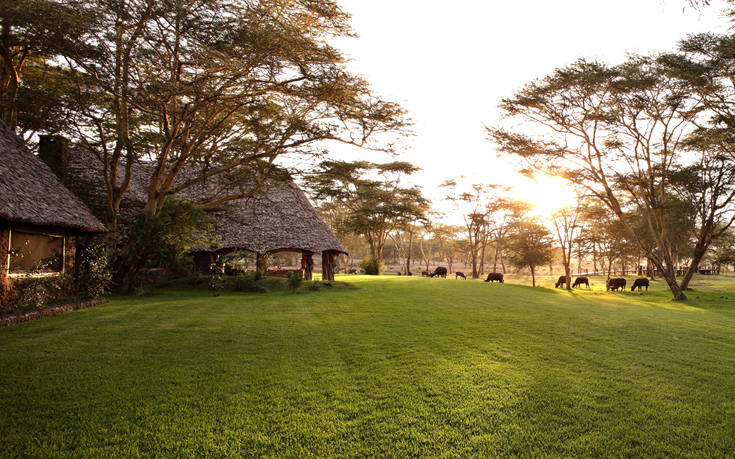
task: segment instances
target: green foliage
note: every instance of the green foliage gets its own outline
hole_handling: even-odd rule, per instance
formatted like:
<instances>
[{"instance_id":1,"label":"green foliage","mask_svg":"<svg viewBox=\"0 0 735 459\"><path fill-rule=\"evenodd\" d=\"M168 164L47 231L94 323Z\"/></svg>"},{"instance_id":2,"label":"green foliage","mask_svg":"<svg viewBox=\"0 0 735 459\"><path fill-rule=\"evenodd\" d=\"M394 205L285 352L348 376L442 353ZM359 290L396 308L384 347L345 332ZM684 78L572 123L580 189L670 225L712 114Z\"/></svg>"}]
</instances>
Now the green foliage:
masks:
<instances>
[{"instance_id":1,"label":"green foliage","mask_svg":"<svg viewBox=\"0 0 735 459\"><path fill-rule=\"evenodd\" d=\"M137 277L141 269L147 267L165 267L170 269L183 268L190 248L198 244L215 244L212 239L206 235L211 229L211 217L203 210L194 204L173 198L169 198L160 212L156 215L141 214L131 229L125 245L120 248L118 272L123 286L129 288L134 287L138 281Z\"/></svg>"},{"instance_id":2,"label":"green foliage","mask_svg":"<svg viewBox=\"0 0 735 459\"><path fill-rule=\"evenodd\" d=\"M350 233L363 235L369 244L372 258L382 260L384 245L389 233L410 223L425 221L429 203L418 187L401 187L401 178L416 172L419 168L407 162L394 162L381 164L364 161L347 162L343 161L324 161L319 165L319 169L307 178L307 182L313 193L314 199L321 204L322 211L330 215L339 233Z\"/></svg>"},{"instance_id":3,"label":"green foliage","mask_svg":"<svg viewBox=\"0 0 735 459\"><path fill-rule=\"evenodd\" d=\"M15 305L13 309L22 310L28 310L41 309L47 306L56 300L65 296L69 293L69 286L72 281L71 277L67 274L63 274L48 276L41 275L37 277L32 273L28 277L18 282L12 294L10 304Z\"/></svg>"},{"instance_id":4,"label":"green foliage","mask_svg":"<svg viewBox=\"0 0 735 459\"><path fill-rule=\"evenodd\" d=\"M221 295L221 293L224 288L225 284L224 279L222 274L218 273L215 273L210 275L208 287L210 291L212 291L213 296L217 297Z\"/></svg>"},{"instance_id":5,"label":"green foliage","mask_svg":"<svg viewBox=\"0 0 735 459\"><path fill-rule=\"evenodd\" d=\"M287 274L287 282L290 289L292 293L295 293L298 289L303 281L301 273L296 271L292 271Z\"/></svg>"},{"instance_id":6,"label":"green foliage","mask_svg":"<svg viewBox=\"0 0 735 459\"><path fill-rule=\"evenodd\" d=\"M510 240L508 246L508 261L514 266L518 268L529 268L532 274L533 286L535 286L535 273L536 267L547 264L553 260L553 248L551 234L547 228L533 220L525 219L515 221L511 229Z\"/></svg>"},{"instance_id":7,"label":"green foliage","mask_svg":"<svg viewBox=\"0 0 735 459\"><path fill-rule=\"evenodd\" d=\"M78 296L83 299L91 299L104 297L109 294L112 286L112 272L109 266L107 252L103 245L96 245L82 250L78 259L78 278L76 284L76 291Z\"/></svg>"},{"instance_id":8,"label":"green foliage","mask_svg":"<svg viewBox=\"0 0 735 459\"><path fill-rule=\"evenodd\" d=\"M385 272L386 267L383 261L370 257L360 260L359 265L367 275L379 275Z\"/></svg>"},{"instance_id":9,"label":"green foliage","mask_svg":"<svg viewBox=\"0 0 735 459\"><path fill-rule=\"evenodd\" d=\"M320 289L320 285L319 281L313 281L307 284L307 288L311 291L319 291Z\"/></svg>"},{"instance_id":10,"label":"green foliage","mask_svg":"<svg viewBox=\"0 0 735 459\"><path fill-rule=\"evenodd\" d=\"M9 305L8 312L42 309L54 301L70 294L73 280L69 273L56 273L49 275L50 267L54 266L52 271L57 269L58 262L63 264L63 260L59 261L54 256L40 262L20 278L15 280L13 288L3 300L3 304Z\"/></svg>"}]
</instances>

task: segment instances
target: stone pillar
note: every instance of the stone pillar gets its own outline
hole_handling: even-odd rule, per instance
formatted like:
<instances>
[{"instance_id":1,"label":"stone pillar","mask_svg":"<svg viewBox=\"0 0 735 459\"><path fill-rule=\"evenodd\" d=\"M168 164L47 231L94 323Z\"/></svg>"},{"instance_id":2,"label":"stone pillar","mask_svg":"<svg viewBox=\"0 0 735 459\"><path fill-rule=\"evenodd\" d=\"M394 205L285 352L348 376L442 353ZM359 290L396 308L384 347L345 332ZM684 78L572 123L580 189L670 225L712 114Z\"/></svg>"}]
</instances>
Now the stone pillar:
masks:
<instances>
[{"instance_id":1,"label":"stone pillar","mask_svg":"<svg viewBox=\"0 0 735 459\"><path fill-rule=\"evenodd\" d=\"M313 259L313 253L308 251L302 251L301 268L302 274L302 278L306 280L312 280L313 276L313 268L314 264Z\"/></svg>"},{"instance_id":2,"label":"stone pillar","mask_svg":"<svg viewBox=\"0 0 735 459\"><path fill-rule=\"evenodd\" d=\"M9 266L8 266L10 235L10 230L5 228L0 228L0 306L3 302L3 298L7 293L9 288L9 284L7 275Z\"/></svg>"},{"instance_id":3,"label":"stone pillar","mask_svg":"<svg viewBox=\"0 0 735 459\"><path fill-rule=\"evenodd\" d=\"M328 251L322 251L322 281L334 281L334 262L336 254L334 251Z\"/></svg>"}]
</instances>

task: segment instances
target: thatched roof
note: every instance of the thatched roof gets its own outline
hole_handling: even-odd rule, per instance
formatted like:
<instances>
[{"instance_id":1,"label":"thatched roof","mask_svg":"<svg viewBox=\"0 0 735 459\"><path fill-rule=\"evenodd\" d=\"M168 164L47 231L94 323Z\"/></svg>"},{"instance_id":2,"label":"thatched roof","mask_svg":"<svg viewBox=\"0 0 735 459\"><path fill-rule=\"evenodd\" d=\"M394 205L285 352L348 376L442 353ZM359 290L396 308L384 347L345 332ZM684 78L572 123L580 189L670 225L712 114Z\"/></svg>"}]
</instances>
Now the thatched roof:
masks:
<instances>
[{"instance_id":1,"label":"thatched roof","mask_svg":"<svg viewBox=\"0 0 735 459\"><path fill-rule=\"evenodd\" d=\"M23 223L38 226L70 228L92 232L103 232L107 229L90 211L84 203L67 189L49 167L29 150L22 140L0 120L0 219L16 223Z\"/></svg>"},{"instance_id":2,"label":"thatched roof","mask_svg":"<svg viewBox=\"0 0 735 459\"><path fill-rule=\"evenodd\" d=\"M318 214L302 190L288 178L284 180L267 180L266 187L258 192L259 199L254 198L231 201L209 211L215 221L213 234L219 241L218 247L195 247L194 251L208 252L241 249L257 252L291 249L319 252L331 250L347 253L330 228ZM78 147L70 151L68 169L70 188L88 202L95 212L105 212L105 190L101 175L102 163L92 151ZM130 218L142 209L146 199L147 182L149 175L145 164L135 163L131 183L121 206L122 217ZM207 201L215 191L222 188L217 180L210 179L187 189L176 196L181 199L196 203ZM236 185L243 189L250 189L254 186L245 180ZM186 178L196 177L196 171L187 171Z\"/></svg>"},{"instance_id":3,"label":"thatched roof","mask_svg":"<svg viewBox=\"0 0 735 459\"><path fill-rule=\"evenodd\" d=\"M282 249L294 249L318 252L330 250L347 253L330 228L313 207L302 190L293 181L278 181L272 180L267 182L261 198L257 199L252 198L233 201L222 208L211 212L214 218L214 233L219 239L219 247L196 247L193 251L213 251L225 249L244 249L261 253Z\"/></svg>"}]
</instances>

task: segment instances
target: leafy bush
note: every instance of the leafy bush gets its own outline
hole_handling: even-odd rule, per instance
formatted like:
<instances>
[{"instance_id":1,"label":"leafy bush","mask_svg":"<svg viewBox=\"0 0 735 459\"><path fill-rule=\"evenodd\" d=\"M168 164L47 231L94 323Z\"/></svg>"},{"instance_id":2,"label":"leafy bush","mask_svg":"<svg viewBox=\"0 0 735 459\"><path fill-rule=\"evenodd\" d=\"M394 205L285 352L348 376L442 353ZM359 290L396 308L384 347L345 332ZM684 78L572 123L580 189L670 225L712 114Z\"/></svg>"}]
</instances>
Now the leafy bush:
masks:
<instances>
[{"instance_id":1,"label":"leafy bush","mask_svg":"<svg viewBox=\"0 0 735 459\"><path fill-rule=\"evenodd\" d=\"M311 291L317 291L320 289L320 285L319 281L313 281L307 285L307 288Z\"/></svg>"},{"instance_id":2,"label":"leafy bush","mask_svg":"<svg viewBox=\"0 0 735 459\"><path fill-rule=\"evenodd\" d=\"M370 275L379 275L383 273L386 268L383 262L370 257L363 259L359 262L359 266L364 270L365 274Z\"/></svg>"},{"instance_id":3,"label":"leafy bush","mask_svg":"<svg viewBox=\"0 0 735 459\"><path fill-rule=\"evenodd\" d=\"M77 295L82 299L93 299L103 297L109 294L112 286L112 272L109 267L106 248L102 245L97 245L82 250L79 259L79 275L76 287Z\"/></svg>"},{"instance_id":4,"label":"leafy bush","mask_svg":"<svg viewBox=\"0 0 735 459\"><path fill-rule=\"evenodd\" d=\"M224 287L224 280L222 275L218 273L210 275L209 288L212 292L215 297L219 297Z\"/></svg>"},{"instance_id":5,"label":"leafy bush","mask_svg":"<svg viewBox=\"0 0 735 459\"><path fill-rule=\"evenodd\" d=\"M156 215L139 215L118 254L118 265L116 265L116 273L119 277L119 284L128 290L139 284L141 269L148 268L161 267L180 271L186 262L191 247L200 244L213 245L217 242L206 236L212 228L212 218L202 209L191 203L172 198L169 198L160 212Z\"/></svg>"},{"instance_id":6,"label":"leafy bush","mask_svg":"<svg viewBox=\"0 0 735 459\"><path fill-rule=\"evenodd\" d=\"M287 274L287 282L289 287L294 294L301 284L303 280L301 272L296 271L292 271Z\"/></svg>"},{"instance_id":7,"label":"leafy bush","mask_svg":"<svg viewBox=\"0 0 735 459\"><path fill-rule=\"evenodd\" d=\"M22 309L27 310L36 309L40 309L50 304L51 302L68 294L68 287L71 280L70 276L66 274L61 275L38 277L32 277L22 280L16 288L17 298L16 304Z\"/></svg>"}]
</instances>

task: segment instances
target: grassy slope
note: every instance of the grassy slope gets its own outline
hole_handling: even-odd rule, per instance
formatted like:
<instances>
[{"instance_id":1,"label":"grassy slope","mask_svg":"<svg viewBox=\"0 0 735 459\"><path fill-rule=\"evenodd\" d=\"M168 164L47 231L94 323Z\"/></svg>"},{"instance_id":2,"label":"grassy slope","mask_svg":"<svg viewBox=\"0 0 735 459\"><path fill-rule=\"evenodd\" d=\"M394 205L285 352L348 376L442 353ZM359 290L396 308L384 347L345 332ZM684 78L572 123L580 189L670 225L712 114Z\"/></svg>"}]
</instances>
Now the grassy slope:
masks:
<instances>
[{"instance_id":1,"label":"grassy slope","mask_svg":"<svg viewBox=\"0 0 735 459\"><path fill-rule=\"evenodd\" d=\"M203 292L170 291L153 297L116 299L108 305L0 330L0 456L65 454L82 455L138 454L325 455L505 454L724 455L735 450L735 282L699 280L688 304L672 303L661 281L647 294L607 294L601 291L569 293L514 285L436 279L351 277L360 290L328 290L298 294L226 294L215 299Z\"/></svg>"}]
</instances>

